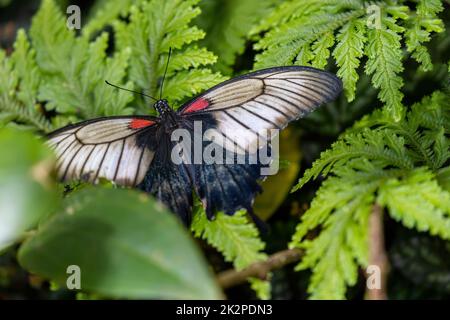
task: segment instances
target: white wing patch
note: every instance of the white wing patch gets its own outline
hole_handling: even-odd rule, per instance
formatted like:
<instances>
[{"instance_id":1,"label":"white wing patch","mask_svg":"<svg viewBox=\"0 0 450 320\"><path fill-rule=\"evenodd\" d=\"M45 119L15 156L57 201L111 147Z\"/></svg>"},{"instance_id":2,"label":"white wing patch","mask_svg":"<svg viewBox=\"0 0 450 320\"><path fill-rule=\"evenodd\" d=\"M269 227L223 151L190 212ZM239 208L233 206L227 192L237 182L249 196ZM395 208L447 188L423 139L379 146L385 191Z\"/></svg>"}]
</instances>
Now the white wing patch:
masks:
<instances>
[{"instance_id":1,"label":"white wing patch","mask_svg":"<svg viewBox=\"0 0 450 320\"><path fill-rule=\"evenodd\" d=\"M232 105L236 106L244 103L250 100L263 93L263 81L260 79L244 79L240 81L232 82L229 84L222 86L218 93L214 90L204 95L207 100L213 102L208 108L210 110L218 110L224 108L230 107Z\"/></svg>"},{"instance_id":2,"label":"white wing patch","mask_svg":"<svg viewBox=\"0 0 450 320\"><path fill-rule=\"evenodd\" d=\"M57 169L59 177L64 181L73 180L82 180L94 183L100 178L104 178L125 186L135 186L143 180L153 158L154 154L148 147L140 147L137 143L137 135L144 127L137 129L130 128L133 118L115 118L101 120L79 125L56 133L46 142L57 154Z\"/></svg>"},{"instance_id":3,"label":"white wing patch","mask_svg":"<svg viewBox=\"0 0 450 320\"><path fill-rule=\"evenodd\" d=\"M214 141L223 141L226 148L240 153L257 150L265 145L268 141L263 137L270 137L266 130L275 129L281 130L290 122L304 116L320 105L334 99L342 89L342 85L339 79L333 74L316 69L300 67L270 69L248 74L241 79L236 79L227 84L219 85L201 97L207 100L209 105L197 113L212 113L218 124L214 137ZM238 145L236 150L234 144Z\"/></svg>"},{"instance_id":4,"label":"white wing patch","mask_svg":"<svg viewBox=\"0 0 450 320\"><path fill-rule=\"evenodd\" d=\"M129 128L131 120L126 118L124 119L112 119L107 121L100 126L98 122L91 123L84 126L75 132L76 137L84 144L94 144L111 142L117 140L122 139L132 134L136 131Z\"/></svg>"}]
</instances>

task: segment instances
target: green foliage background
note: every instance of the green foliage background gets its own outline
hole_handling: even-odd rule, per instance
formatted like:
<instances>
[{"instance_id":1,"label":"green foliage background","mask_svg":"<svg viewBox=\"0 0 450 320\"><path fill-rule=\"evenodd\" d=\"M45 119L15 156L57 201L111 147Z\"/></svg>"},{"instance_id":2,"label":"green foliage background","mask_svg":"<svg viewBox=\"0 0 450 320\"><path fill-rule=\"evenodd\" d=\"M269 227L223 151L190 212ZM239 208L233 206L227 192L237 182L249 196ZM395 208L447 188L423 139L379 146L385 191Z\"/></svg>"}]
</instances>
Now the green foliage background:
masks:
<instances>
[{"instance_id":1,"label":"green foliage background","mask_svg":"<svg viewBox=\"0 0 450 320\"><path fill-rule=\"evenodd\" d=\"M64 1L43 0L28 29L18 29L12 48L0 51L0 149L9 152L0 158L0 222L5 226L0 233L0 296L74 298L65 288L66 266L76 261L86 275L77 298L211 298L234 297L339 299L364 297L363 271L369 263L369 219L375 204L384 211L386 245L392 267L388 290L389 298L448 297L450 222L450 126L450 67L449 2L438 0L393 1L331 0L230 0L98 0L82 7L82 30L67 29ZM232 217L220 213L211 223L198 204L190 230L185 230L169 212L148 196L132 190L118 189L106 181L94 187L76 183L66 188L56 183L52 173L54 158L39 137L66 124L99 116L152 113L148 100L104 85L104 79L157 97L169 48L174 48L163 93L175 109L192 96L228 78L255 69L284 65L308 65L333 71L342 79L345 91L340 98L293 125L281 137L282 179L273 176L262 184L266 191L256 200L255 208L270 224L272 232L262 236L241 210ZM214 273L231 267L240 270L286 247L304 249L304 255L297 267L287 266L270 274L268 279L249 278L249 284L223 293L214 278ZM0 1L0 20L17 5ZM24 276L25 271L37 275L30 279ZM276 205L266 207L269 198ZM406 267L417 263L417 268Z\"/></svg>"}]
</instances>

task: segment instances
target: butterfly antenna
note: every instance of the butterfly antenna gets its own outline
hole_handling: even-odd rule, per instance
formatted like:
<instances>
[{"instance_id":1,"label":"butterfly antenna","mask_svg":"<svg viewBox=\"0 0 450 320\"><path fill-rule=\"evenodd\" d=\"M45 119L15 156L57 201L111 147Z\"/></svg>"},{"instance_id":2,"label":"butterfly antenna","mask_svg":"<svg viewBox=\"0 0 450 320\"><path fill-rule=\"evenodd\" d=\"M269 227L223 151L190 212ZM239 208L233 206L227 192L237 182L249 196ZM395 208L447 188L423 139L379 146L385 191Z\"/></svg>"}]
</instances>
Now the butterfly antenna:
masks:
<instances>
[{"instance_id":1,"label":"butterfly antenna","mask_svg":"<svg viewBox=\"0 0 450 320\"><path fill-rule=\"evenodd\" d=\"M170 59L172 50L172 49L170 46L168 56L163 77L160 89L160 99L162 98L163 88L164 83L166 75L167 72Z\"/></svg>"},{"instance_id":2,"label":"butterfly antenna","mask_svg":"<svg viewBox=\"0 0 450 320\"><path fill-rule=\"evenodd\" d=\"M119 89L130 92L144 96L152 99L156 101L158 101L159 100L149 95L145 94L141 92L134 91L129 89L118 86L111 83L106 80L105 79L105 83L109 85L118 89Z\"/></svg>"}]
</instances>

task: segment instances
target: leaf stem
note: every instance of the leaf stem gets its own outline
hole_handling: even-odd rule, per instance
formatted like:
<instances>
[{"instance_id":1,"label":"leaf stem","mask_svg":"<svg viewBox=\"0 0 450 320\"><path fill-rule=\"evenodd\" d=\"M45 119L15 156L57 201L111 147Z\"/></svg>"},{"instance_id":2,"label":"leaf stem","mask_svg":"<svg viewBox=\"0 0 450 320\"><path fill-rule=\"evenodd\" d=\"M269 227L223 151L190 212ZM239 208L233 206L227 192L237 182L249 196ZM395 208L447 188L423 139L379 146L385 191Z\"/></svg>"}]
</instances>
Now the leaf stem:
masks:
<instances>
[{"instance_id":1,"label":"leaf stem","mask_svg":"<svg viewBox=\"0 0 450 320\"><path fill-rule=\"evenodd\" d=\"M379 274L370 274L366 273L367 282L365 296L366 300L388 300L387 289L387 277L390 267L385 247L384 239L383 216L383 210L381 206L377 204L374 204L372 210L369 222L369 266L377 266L379 269ZM379 276L378 286L369 286L370 278L375 276Z\"/></svg>"},{"instance_id":2,"label":"leaf stem","mask_svg":"<svg viewBox=\"0 0 450 320\"><path fill-rule=\"evenodd\" d=\"M267 260L255 263L239 271L232 269L221 272L217 276L217 281L222 288L226 289L246 282L248 278L253 277L261 279L266 279L269 272L275 269L278 269L284 266L297 261L304 255L304 251L297 248L289 249L281 251L269 256Z\"/></svg>"}]
</instances>

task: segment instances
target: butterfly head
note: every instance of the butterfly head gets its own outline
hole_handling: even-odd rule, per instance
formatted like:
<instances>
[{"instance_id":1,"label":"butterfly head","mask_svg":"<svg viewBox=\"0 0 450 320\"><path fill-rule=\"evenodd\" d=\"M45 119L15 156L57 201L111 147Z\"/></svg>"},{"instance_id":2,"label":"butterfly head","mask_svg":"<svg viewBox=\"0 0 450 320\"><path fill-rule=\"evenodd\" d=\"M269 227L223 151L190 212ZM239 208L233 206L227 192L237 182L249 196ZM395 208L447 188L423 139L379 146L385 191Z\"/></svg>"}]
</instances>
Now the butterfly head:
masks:
<instances>
[{"instance_id":1,"label":"butterfly head","mask_svg":"<svg viewBox=\"0 0 450 320\"><path fill-rule=\"evenodd\" d=\"M163 115L171 111L171 109L169 105L167 100L163 99L156 101L156 103L154 105L155 108L160 115Z\"/></svg>"}]
</instances>

